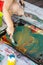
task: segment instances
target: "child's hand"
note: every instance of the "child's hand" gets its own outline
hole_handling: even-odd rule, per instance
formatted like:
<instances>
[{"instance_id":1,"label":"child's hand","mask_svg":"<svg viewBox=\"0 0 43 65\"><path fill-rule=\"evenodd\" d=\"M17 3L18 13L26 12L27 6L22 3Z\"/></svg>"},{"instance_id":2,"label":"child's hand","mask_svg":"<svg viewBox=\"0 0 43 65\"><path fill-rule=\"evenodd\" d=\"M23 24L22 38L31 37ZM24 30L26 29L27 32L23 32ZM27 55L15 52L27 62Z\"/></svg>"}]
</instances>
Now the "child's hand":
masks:
<instances>
[{"instance_id":1,"label":"child's hand","mask_svg":"<svg viewBox=\"0 0 43 65\"><path fill-rule=\"evenodd\" d=\"M9 28L8 26L6 30L8 34L9 36L10 34L10 39L13 35L14 31L14 27L13 26L9 26Z\"/></svg>"}]
</instances>

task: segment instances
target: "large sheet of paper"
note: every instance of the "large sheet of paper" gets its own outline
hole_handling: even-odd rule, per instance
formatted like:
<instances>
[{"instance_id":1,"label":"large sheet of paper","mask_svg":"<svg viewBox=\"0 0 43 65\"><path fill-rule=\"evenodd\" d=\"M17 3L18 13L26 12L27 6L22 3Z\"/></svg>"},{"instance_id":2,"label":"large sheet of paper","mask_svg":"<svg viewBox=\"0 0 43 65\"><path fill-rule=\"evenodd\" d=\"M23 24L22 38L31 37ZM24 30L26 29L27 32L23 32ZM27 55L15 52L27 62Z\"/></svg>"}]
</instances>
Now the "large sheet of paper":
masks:
<instances>
[{"instance_id":1,"label":"large sheet of paper","mask_svg":"<svg viewBox=\"0 0 43 65\"><path fill-rule=\"evenodd\" d=\"M15 50L11 47L5 44L2 43L4 42L0 42L0 55L1 53L4 57L5 58L1 61L3 62L0 62L0 65L7 65L7 59L9 54L14 54L16 58L16 65L38 65L36 64L32 61L24 56L20 53Z\"/></svg>"}]
</instances>

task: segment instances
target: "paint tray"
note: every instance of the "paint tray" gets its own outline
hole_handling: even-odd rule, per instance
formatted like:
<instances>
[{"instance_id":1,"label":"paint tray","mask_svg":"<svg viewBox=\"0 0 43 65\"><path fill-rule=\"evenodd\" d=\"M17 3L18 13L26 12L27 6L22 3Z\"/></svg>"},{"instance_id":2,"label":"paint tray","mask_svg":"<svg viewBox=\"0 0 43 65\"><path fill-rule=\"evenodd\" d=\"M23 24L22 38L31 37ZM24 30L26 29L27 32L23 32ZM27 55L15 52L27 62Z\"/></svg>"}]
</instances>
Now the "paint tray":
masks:
<instances>
[{"instance_id":1,"label":"paint tray","mask_svg":"<svg viewBox=\"0 0 43 65\"><path fill-rule=\"evenodd\" d=\"M29 58L35 62L39 64L43 64L43 35L42 35L38 33L33 33L32 30L27 27L23 26L17 26L14 33L13 37L16 42L16 46L15 47L12 43L13 47L14 47L19 51ZM6 35L7 38L10 42L8 35ZM14 42L14 44L15 44L15 43Z\"/></svg>"}]
</instances>

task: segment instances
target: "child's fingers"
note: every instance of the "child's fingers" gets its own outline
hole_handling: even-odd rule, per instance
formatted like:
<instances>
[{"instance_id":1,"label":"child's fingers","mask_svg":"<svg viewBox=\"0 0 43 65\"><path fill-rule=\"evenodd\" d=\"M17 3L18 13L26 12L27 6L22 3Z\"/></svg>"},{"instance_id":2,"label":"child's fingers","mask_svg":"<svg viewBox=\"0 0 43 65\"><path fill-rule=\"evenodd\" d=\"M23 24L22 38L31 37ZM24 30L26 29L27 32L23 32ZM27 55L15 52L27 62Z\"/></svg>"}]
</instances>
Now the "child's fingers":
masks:
<instances>
[{"instance_id":1,"label":"child's fingers","mask_svg":"<svg viewBox=\"0 0 43 65\"><path fill-rule=\"evenodd\" d=\"M8 34L8 35L13 36L14 31L14 27L10 26L12 27L8 27L6 30Z\"/></svg>"}]
</instances>

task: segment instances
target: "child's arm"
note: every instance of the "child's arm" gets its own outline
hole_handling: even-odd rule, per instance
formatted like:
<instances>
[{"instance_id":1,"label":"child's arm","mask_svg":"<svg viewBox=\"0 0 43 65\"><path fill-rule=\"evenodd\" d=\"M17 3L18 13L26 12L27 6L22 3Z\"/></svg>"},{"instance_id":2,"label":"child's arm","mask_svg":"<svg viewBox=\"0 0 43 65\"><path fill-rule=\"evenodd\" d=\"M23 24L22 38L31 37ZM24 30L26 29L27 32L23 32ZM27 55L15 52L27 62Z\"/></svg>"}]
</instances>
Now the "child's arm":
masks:
<instances>
[{"instance_id":1,"label":"child's arm","mask_svg":"<svg viewBox=\"0 0 43 65\"><path fill-rule=\"evenodd\" d=\"M14 0L5 0L4 2L3 11L4 19L8 27L7 28L7 33L12 36L14 31L13 23L11 17L9 13L9 9L13 1Z\"/></svg>"}]
</instances>

